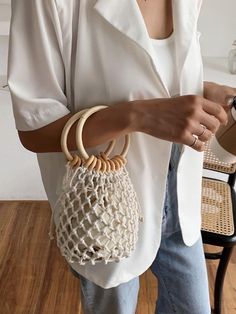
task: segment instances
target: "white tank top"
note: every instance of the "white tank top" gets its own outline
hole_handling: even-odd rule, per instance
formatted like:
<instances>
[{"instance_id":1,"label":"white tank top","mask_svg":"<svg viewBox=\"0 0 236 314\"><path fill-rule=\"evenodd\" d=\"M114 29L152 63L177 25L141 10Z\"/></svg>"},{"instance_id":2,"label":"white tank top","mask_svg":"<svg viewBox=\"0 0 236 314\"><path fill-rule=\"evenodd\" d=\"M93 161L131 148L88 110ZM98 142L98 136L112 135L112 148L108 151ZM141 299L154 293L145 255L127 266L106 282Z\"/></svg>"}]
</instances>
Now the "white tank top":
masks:
<instances>
[{"instance_id":1,"label":"white tank top","mask_svg":"<svg viewBox=\"0 0 236 314\"><path fill-rule=\"evenodd\" d=\"M175 57L175 34L173 31L172 33L168 38L162 39L154 39L150 38L151 41L156 52L156 57L155 61L161 77L165 83L167 88L168 89L171 96L178 95L179 93L179 87L177 75L177 69Z\"/></svg>"}]
</instances>

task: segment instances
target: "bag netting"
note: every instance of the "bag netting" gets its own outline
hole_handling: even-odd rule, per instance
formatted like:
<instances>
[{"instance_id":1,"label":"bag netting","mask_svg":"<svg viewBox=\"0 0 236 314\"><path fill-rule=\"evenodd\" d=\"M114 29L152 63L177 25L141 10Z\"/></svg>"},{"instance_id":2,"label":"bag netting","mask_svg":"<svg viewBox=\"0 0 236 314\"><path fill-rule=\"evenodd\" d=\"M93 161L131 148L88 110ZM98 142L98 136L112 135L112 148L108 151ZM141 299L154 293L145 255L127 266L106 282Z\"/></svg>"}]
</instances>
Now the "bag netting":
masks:
<instances>
[{"instance_id":1,"label":"bag netting","mask_svg":"<svg viewBox=\"0 0 236 314\"><path fill-rule=\"evenodd\" d=\"M59 211L59 223L56 228L57 240L57 245L60 249L61 253L69 263L78 263L83 265L87 262L95 263L103 261L107 264L109 262L118 261L130 255L134 249L138 237L139 221L143 220L135 191L127 171L123 165L119 170L102 172L89 169L83 166L77 167L72 167L69 161L66 165L66 173L63 179L63 183L62 192L58 201Z\"/></svg>"}]
</instances>

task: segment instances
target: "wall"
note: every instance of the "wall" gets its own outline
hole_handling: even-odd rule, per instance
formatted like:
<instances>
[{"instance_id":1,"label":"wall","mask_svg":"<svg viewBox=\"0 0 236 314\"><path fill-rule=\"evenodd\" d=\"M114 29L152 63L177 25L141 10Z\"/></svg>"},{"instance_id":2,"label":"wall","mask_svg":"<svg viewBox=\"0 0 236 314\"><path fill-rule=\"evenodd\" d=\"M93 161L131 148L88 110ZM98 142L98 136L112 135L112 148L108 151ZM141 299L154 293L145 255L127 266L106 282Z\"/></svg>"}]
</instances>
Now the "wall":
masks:
<instances>
[{"instance_id":1,"label":"wall","mask_svg":"<svg viewBox=\"0 0 236 314\"><path fill-rule=\"evenodd\" d=\"M236 40L236 0L203 0L203 3L201 13L199 20L199 29L202 33L201 40L202 49L202 53L204 56L219 57L227 57L230 49L231 49L233 40Z\"/></svg>"}]
</instances>

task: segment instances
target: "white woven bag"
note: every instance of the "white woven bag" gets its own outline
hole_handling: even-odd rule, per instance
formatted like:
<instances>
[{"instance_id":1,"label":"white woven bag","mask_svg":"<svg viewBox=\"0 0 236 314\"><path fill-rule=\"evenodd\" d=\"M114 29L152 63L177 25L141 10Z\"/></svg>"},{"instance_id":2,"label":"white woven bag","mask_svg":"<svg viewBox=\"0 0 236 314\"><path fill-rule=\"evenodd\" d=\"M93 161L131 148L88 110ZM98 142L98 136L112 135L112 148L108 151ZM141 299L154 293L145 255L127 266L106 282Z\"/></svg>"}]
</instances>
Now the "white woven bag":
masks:
<instances>
[{"instance_id":1,"label":"white woven bag","mask_svg":"<svg viewBox=\"0 0 236 314\"><path fill-rule=\"evenodd\" d=\"M99 110L106 108L108 106L96 106L76 113L68 120L62 132L61 139L61 147L67 159L66 170L63 180L62 192L56 204L59 206L59 223L56 229L57 245L60 249L61 253L69 263L78 263L82 265L89 263L95 264L99 262L117 262L124 258L129 257L134 249L138 237L139 221L143 221L136 193L134 189L128 173L125 167L127 160L125 159L130 143L130 135L126 134L124 147L120 155L117 155L110 159L108 156L114 147L115 141L111 141L106 151L94 156L95 155L88 156L83 146L82 139L82 132L85 121L90 115ZM76 143L79 153L73 156L69 152L67 146L67 137L71 126L79 119L76 129ZM51 230L49 236L53 238Z\"/></svg>"}]
</instances>

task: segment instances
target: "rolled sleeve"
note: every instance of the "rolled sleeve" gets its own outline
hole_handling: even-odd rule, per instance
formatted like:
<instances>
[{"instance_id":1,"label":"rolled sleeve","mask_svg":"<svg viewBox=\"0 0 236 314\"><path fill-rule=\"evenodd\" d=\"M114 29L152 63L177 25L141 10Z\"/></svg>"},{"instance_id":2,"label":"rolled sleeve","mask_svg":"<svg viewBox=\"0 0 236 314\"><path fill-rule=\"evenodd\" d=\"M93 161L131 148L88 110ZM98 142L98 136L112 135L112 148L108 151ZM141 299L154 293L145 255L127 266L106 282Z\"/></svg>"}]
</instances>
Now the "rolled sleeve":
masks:
<instances>
[{"instance_id":1,"label":"rolled sleeve","mask_svg":"<svg viewBox=\"0 0 236 314\"><path fill-rule=\"evenodd\" d=\"M56 3L52 0L51 1L41 0L34 1L30 0L12 0L12 10L9 42L7 79L11 97L16 129L22 131L27 131L40 128L70 113L66 95L65 94L65 72L62 54L63 41Z\"/></svg>"}]
</instances>

